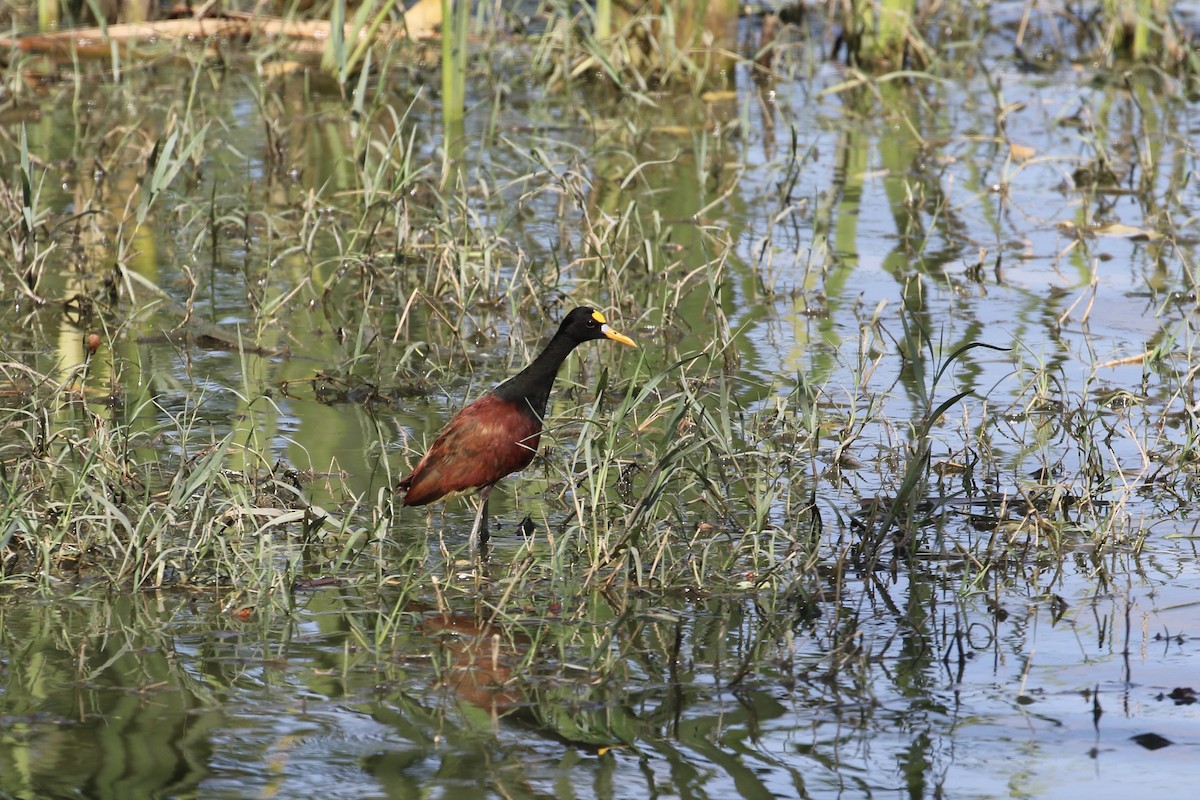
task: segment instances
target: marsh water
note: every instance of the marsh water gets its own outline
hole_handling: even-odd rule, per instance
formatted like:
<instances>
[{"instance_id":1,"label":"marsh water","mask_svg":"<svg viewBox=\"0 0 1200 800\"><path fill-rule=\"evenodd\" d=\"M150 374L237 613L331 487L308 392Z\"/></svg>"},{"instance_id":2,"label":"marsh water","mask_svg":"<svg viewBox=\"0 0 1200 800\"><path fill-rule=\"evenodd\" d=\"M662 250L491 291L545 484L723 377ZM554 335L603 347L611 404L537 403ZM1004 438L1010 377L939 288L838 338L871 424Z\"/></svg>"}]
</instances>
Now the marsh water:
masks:
<instances>
[{"instance_id":1,"label":"marsh water","mask_svg":"<svg viewBox=\"0 0 1200 800\"><path fill-rule=\"evenodd\" d=\"M268 575L250 587L229 571L135 587L107 580L105 569L64 570L59 552L7 560L0 596L0 797L897 797L1182 797L1200 772L1200 637L1195 435L1198 106L1182 82L1155 70L1109 70L1043 52L1017 59L1010 42L1022 5L996 4L997 41L954 70L869 83L827 57L828 32L798 29L770 81L732 65L722 89L618 92L595 74L552 88L522 49L498 47L473 71L462 129L442 126L432 74L403 50L343 92L310 64L291 70L191 53L139 63L77 63L10 100L0 130L6 192L20 197L16 166L27 152L42 232L34 262L4 269L3 356L13 410L41 391L30 373L70 384L70 397L34 425L69 431L73 448L115 426L151 431L129 458L199 458L222 441L221 470L282 475L338 523L298 532L296 518L254 517L226 552ZM580 435L661 375L726 408L735 449L798 461L749 522L719 503L717 487L667 488L654 523L676 568L670 579L638 580L632 569L588 581L586 557L564 569L555 537L576 537ZM462 500L423 510L389 506L390 487L453 412L526 362L569 307L589 303L640 343L637 351L588 345L567 363L551 403L547 458L503 482L491 501L497 527L488 565L459 562L474 508ZM869 503L897 495L914 429L937 400L972 390L933 422L925 523L915 544L887 536L875 558L849 559ZM764 578L758 564L723 575L704 573L710 551L750 531L774 543L813 534L818 558L790 579ZM690 429L652 404L620 416L616 436L638 464L652 464ZM635 508L649 488L611 480L604 494ZM787 435L816 429L817 447L789 452ZM5 434L6 494L14 431L33 417L13 416ZM28 526L9 502L3 544ZM965 351L933 386L937 366L971 342L996 346ZM964 493L967 474L988 488Z\"/></svg>"}]
</instances>

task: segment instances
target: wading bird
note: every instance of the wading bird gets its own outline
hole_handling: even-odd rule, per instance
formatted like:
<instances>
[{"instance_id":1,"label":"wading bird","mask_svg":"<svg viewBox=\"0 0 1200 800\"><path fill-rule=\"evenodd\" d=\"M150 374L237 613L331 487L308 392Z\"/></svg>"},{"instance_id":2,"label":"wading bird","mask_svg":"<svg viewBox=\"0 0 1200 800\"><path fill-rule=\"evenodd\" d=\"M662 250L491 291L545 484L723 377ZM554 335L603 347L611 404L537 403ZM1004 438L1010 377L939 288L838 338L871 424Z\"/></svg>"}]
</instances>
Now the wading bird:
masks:
<instances>
[{"instance_id":1,"label":"wading bird","mask_svg":"<svg viewBox=\"0 0 1200 800\"><path fill-rule=\"evenodd\" d=\"M404 493L403 504L407 506L423 505L447 497L478 490L481 503L468 541L472 560L488 540L488 498L495 484L506 475L525 468L533 459L537 451L550 392L560 366L577 346L589 340L608 339L633 347L637 346L632 339L613 330L600 312L586 307L578 307L569 312L544 350L525 369L462 409L441 432L412 472L399 481L395 491Z\"/></svg>"}]
</instances>

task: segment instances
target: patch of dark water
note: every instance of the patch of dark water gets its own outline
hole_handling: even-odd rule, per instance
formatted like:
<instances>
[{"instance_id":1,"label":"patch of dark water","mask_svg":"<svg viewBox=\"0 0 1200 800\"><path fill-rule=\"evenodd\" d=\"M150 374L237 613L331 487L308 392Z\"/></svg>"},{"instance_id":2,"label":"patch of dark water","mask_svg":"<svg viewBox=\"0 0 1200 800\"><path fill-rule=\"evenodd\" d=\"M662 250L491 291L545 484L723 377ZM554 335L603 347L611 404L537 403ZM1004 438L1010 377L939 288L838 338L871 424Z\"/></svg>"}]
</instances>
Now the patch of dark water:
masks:
<instances>
[{"instance_id":1,"label":"patch of dark water","mask_svg":"<svg viewBox=\"0 0 1200 800\"><path fill-rule=\"evenodd\" d=\"M1130 569L1102 596L1061 595L1073 584L1090 581L1092 566L1082 562L1047 580L1044 593L999 585L964 596L954 571L914 565L907 580L850 582L845 599L741 597L683 598L634 592L585 597L515 598L524 614L495 624L467 612L452 613L333 587L300 593L293 615L268 605L245 617L209 602L174 596L79 596L35 603L9 598L0 603L0 652L5 653L0 711L7 732L0 753L5 794L49 796L305 796L317 788L338 798L471 790L491 795L561 796L564 786L577 796L638 797L670 790L681 797L825 796L890 792L983 797L1007 787L1025 795L1114 797L1135 782L1170 794L1195 742L1196 708L1167 698L1173 687L1192 683L1196 638L1186 633L1200 577L1196 569L1151 581ZM1132 738L1153 731L1173 743L1151 755Z\"/></svg>"}]
</instances>

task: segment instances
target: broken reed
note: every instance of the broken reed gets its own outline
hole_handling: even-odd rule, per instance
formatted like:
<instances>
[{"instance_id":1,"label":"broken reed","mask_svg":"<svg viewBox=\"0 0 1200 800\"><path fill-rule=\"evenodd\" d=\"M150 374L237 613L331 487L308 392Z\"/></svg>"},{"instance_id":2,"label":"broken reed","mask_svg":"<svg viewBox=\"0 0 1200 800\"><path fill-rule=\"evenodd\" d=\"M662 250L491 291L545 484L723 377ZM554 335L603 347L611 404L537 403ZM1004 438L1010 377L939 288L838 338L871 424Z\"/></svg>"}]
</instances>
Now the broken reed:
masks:
<instances>
[{"instance_id":1,"label":"broken reed","mask_svg":"<svg viewBox=\"0 0 1200 800\"><path fill-rule=\"evenodd\" d=\"M471 4L466 0L442 0L443 20L450 21L443 28L441 78L442 93L441 97L443 122L450 131L465 115L465 88L468 54L467 32Z\"/></svg>"},{"instance_id":2,"label":"broken reed","mask_svg":"<svg viewBox=\"0 0 1200 800\"><path fill-rule=\"evenodd\" d=\"M60 19L59 6L59 0L37 0L38 31L48 32L58 29Z\"/></svg>"}]
</instances>

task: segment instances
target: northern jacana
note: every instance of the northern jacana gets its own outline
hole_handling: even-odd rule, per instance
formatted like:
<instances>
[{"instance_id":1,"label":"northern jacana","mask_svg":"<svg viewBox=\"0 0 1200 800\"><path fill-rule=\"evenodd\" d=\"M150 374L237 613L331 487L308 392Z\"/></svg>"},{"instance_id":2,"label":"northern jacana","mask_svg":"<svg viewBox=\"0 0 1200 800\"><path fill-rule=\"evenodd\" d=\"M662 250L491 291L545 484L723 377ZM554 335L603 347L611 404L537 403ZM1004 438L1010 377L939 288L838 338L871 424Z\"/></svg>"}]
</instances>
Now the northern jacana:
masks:
<instances>
[{"instance_id":1,"label":"northern jacana","mask_svg":"<svg viewBox=\"0 0 1200 800\"><path fill-rule=\"evenodd\" d=\"M525 369L462 409L441 432L412 472L398 482L396 492L404 491L403 504L407 506L423 505L449 496L479 490L480 506L470 535L469 548L472 560L488 539L487 506L489 496L495 484L504 477L529 465L537 452L549 395L559 369L568 355L583 342L606 338L633 347L637 346L633 340L609 327L604 316L591 308L579 307L569 312L546 347Z\"/></svg>"}]
</instances>

